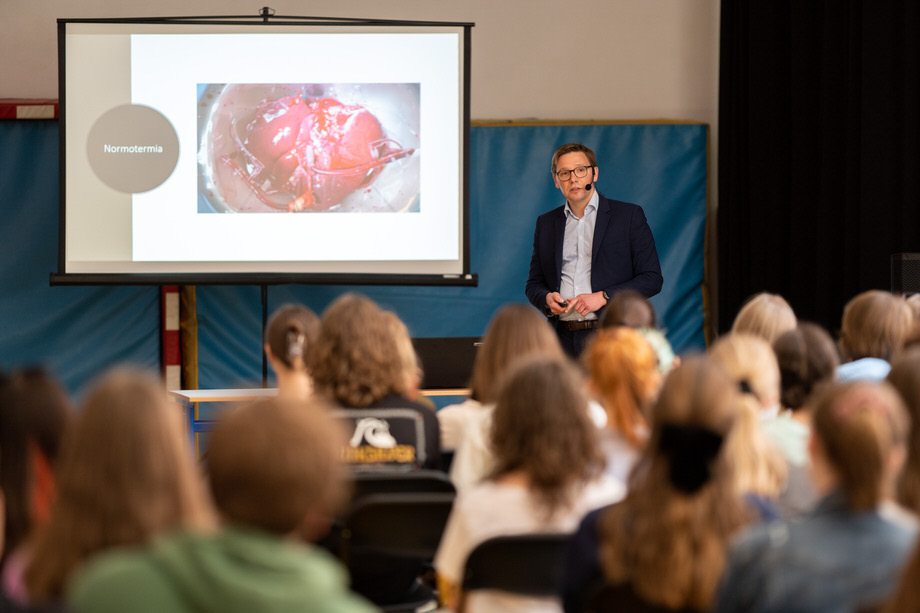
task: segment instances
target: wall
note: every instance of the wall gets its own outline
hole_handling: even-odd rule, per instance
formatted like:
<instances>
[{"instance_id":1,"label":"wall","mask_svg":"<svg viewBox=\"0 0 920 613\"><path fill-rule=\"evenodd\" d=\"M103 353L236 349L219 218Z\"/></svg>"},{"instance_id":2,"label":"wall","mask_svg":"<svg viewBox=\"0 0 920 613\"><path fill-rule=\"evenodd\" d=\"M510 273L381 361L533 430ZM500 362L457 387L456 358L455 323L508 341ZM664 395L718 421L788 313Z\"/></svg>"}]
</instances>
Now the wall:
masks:
<instances>
[{"instance_id":1,"label":"wall","mask_svg":"<svg viewBox=\"0 0 920 613\"><path fill-rule=\"evenodd\" d=\"M471 117L475 119L608 120L664 119L699 121L709 124L710 161L709 168L710 205L713 199L717 107L719 2L715 0L585 0L567 7L543 0L394 0L386 3L376 0L294 2L281 0L271 3L277 14L432 20L472 22ZM36 2L0 0L0 58L0 98L57 97L57 18L77 18L256 14L260 7L234 0L211 2L163 0L155 5L137 2L40 0ZM0 209L15 207L22 194L0 192ZM150 363L156 348L149 338L143 338L142 362ZM155 308L155 297L144 292L140 299L146 312ZM505 173L509 187L523 175L512 165ZM621 197L615 184L604 189L610 196ZM531 240L532 220L528 220L524 240ZM76 383L82 383L88 373L72 373ZM603 158L600 167L606 177L614 176L604 166ZM709 283L715 279L710 259ZM17 357L6 355L4 367ZM139 299L129 290L125 299Z\"/></svg>"},{"instance_id":2,"label":"wall","mask_svg":"<svg viewBox=\"0 0 920 613\"><path fill-rule=\"evenodd\" d=\"M289 0L274 0L271 5L279 15L385 18L473 22L471 112L473 119L592 119L617 120L662 118L700 121L716 126L719 0L583 0L567 5L545 0L367 0L315 0L308 3ZM254 15L261 7L244 1L161 0L155 3L105 0L39 0L35 2L0 0L0 58L0 98L57 97L57 18L81 18L209 15Z\"/></svg>"}]
</instances>

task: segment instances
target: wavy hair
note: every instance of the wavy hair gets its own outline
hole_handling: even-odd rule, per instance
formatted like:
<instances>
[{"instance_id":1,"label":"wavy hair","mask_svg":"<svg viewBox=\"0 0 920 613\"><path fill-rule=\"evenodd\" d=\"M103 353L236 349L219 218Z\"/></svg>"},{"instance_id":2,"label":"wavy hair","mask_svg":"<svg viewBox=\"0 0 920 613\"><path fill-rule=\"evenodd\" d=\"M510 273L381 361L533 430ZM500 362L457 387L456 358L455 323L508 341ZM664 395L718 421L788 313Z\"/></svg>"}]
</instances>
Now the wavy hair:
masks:
<instances>
[{"instance_id":1,"label":"wavy hair","mask_svg":"<svg viewBox=\"0 0 920 613\"><path fill-rule=\"evenodd\" d=\"M308 368L313 378L316 390L332 401L349 408L368 407L389 394L405 395L409 392L405 365L402 359L392 323L381 308L372 300L356 293L346 293L331 303L323 313L315 350L308 353Z\"/></svg>"},{"instance_id":2,"label":"wavy hair","mask_svg":"<svg viewBox=\"0 0 920 613\"><path fill-rule=\"evenodd\" d=\"M492 417L490 441L495 460L494 478L516 471L523 471L529 479L531 491L548 516L569 504L573 488L581 486L600 474L603 468L603 459L599 447L596 427L590 422L582 377L576 368L565 359L539 355L522 358L511 367L500 388Z\"/></svg>"},{"instance_id":3,"label":"wavy hair","mask_svg":"<svg viewBox=\"0 0 920 613\"><path fill-rule=\"evenodd\" d=\"M630 476L627 497L620 503L609 507L600 518L600 558L605 576L613 583L628 582L643 600L672 609L687 608L709 610L725 562L727 545L734 534L752 519L751 513L737 493L732 465L728 460L725 448L713 444L728 437L741 410L736 389L730 377L712 360L703 356L691 356L667 376L652 412L652 430L649 442ZM684 474L688 463L695 468Z\"/></svg>"}]
</instances>

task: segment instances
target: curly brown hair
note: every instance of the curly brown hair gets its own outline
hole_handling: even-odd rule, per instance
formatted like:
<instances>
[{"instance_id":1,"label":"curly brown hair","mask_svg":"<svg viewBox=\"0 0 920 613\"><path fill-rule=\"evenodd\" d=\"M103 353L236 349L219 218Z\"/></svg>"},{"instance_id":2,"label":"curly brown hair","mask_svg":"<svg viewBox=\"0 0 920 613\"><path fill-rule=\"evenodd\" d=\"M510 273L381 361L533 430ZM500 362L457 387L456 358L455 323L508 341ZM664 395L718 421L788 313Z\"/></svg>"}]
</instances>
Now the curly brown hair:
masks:
<instances>
[{"instance_id":1,"label":"curly brown hair","mask_svg":"<svg viewBox=\"0 0 920 613\"><path fill-rule=\"evenodd\" d=\"M346 293L331 303L323 313L315 351L308 352L307 365L313 378L316 391L344 407L355 408L367 407L390 394L407 395L408 383L404 361L400 358L399 341L395 334L396 329L379 305L367 297L353 293Z\"/></svg>"},{"instance_id":2,"label":"curly brown hair","mask_svg":"<svg viewBox=\"0 0 920 613\"><path fill-rule=\"evenodd\" d=\"M604 461L599 448L596 427L590 422L582 377L576 368L564 358L537 355L523 358L512 365L501 385L492 417L490 440L496 466L492 478L498 478L514 471L523 471L529 479L531 490L549 517L569 502L572 488L583 485L601 473Z\"/></svg>"},{"instance_id":3,"label":"curly brown hair","mask_svg":"<svg viewBox=\"0 0 920 613\"><path fill-rule=\"evenodd\" d=\"M741 409L732 379L715 362L703 356L694 356L684 360L667 378L652 412L653 420L650 440L630 477L627 498L604 512L600 520L601 560L605 575L612 583L628 582L643 599L672 609L687 608L709 610L725 562L726 548L731 537L753 517L736 491L732 466L727 460L724 443L706 466L708 475L690 494L676 486L673 474L676 465L663 442L663 432L669 428L685 428L708 432L710 437L727 438Z\"/></svg>"}]
</instances>

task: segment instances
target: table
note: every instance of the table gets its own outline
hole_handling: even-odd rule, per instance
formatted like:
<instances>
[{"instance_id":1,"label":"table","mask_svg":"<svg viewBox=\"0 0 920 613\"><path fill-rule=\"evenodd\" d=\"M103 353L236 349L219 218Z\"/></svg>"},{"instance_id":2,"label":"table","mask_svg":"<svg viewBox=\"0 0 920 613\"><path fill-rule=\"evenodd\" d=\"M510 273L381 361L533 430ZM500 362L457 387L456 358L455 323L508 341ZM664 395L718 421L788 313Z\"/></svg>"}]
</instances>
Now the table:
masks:
<instances>
[{"instance_id":1,"label":"table","mask_svg":"<svg viewBox=\"0 0 920 613\"><path fill-rule=\"evenodd\" d=\"M199 419L199 403L230 402L239 402L248 401L258 398L275 396L278 392L278 388L242 388L238 389L182 390L169 390L169 395L183 405L186 412L186 421L192 447L198 457L198 433L211 431L215 423L214 419ZM431 397L438 396L469 396L470 389L457 388L455 389L433 389L421 390L422 395Z\"/></svg>"}]
</instances>

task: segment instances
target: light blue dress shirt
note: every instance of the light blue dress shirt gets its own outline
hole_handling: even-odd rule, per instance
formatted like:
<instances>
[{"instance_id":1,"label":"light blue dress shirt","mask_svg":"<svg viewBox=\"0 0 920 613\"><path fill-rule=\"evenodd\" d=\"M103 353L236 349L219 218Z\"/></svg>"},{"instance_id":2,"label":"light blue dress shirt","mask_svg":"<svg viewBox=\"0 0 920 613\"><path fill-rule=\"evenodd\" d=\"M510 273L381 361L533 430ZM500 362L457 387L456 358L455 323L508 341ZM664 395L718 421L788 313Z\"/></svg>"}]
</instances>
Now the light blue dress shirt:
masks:
<instances>
[{"instance_id":1,"label":"light blue dress shirt","mask_svg":"<svg viewBox=\"0 0 920 613\"><path fill-rule=\"evenodd\" d=\"M598 195L596 189L586 206L583 217L579 218L574 214L567 201L564 208L566 218L564 236L561 280L559 292L562 297L567 300L581 294L591 293L591 268L593 241L598 205ZM572 321L598 318L594 312L584 317L574 310L562 315L559 319Z\"/></svg>"}]
</instances>

